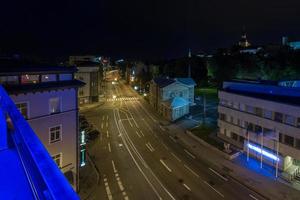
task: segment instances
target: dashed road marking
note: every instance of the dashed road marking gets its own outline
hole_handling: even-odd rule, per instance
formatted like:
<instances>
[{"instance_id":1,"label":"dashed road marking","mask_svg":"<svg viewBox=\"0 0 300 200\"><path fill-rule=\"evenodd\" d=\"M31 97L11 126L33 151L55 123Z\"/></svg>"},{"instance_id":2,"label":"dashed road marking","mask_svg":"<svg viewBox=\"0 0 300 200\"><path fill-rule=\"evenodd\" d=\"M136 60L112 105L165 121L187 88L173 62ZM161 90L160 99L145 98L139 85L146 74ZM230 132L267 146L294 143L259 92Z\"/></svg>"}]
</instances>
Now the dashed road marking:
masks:
<instances>
[{"instance_id":1,"label":"dashed road marking","mask_svg":"<svg viewBox=\"0 0 300 200\"><path fill-rule=\"evenodd\" d=\"M184 150L188 155L194 159L196 158L194 155L185 149Z\"/></svg>"},{"instance_id":2,"label":"dashed road marking","mask_svg":"<svg viewBox=\"0 0 300 200\"><path fill-rule=\"evenodd\" d=\"M160 161L165 168L170 172L172 172L172 171L161 158Z\"/></svg>"},{"instance_id":3,"label":"dashed road marking","mask_svg":"<svg viewBox=\"0 0 300 200\"><path fill-rule=\"evenodd\" d=\"M104 125L102 121L101 126L101 128L102 130Z\"/></svg>"},{"instance_id":4,"label":"dashed road marking","mask_svg":"<svg viewBox=\"0 0 300 200\"><path fill-rule=\"evenodd\" d=\"M228 179L223 176L216 171L211 168L208 169L210 170L215 174L225 181L228 181Z\"/></svg>"},{"instance_id":5,"label":"dashed road marking","mask_svg":"<svg viewBox=\"0 0 300 200\"><path fill-rule=\"evenodd\" d=\"M199 175L194 171L186 165L183 166L187 169L194 175L198 178L199 178Z\"/></svg>"},{"instance_id":6,"label":"dashed road marking","mask_svg":"<svg viewBox=\"0 0 300 200\"><path fill-rule=\"evenodd\" d=\"M112 165L114 173L117 173L118 172L115 166L115 164L113 160L112 161Z\"/></svg>"},{"instance_id":7,"label":"dashed road marking","mask_svg":"<svg viewBox=\"0 0 300 200\"><path fill-rule=\"evenodd\" d=\"M151 142L149 142L145 144L150 151L151 152L155 151L155 150L150 143Z\"/></svg>"},{"instance_id":8,"label":"dashed road marking","mask_svg":"<svg viewBox=\"0 0 300 200\"><path fill-rule=\"evenodd\" d=\"M140 130L141 135L144 136L145 136L142 130Z\"/></svg>"},{"instance_id":9,"label":"dashed road marking","mask_svg":"<svg viewBox=\"0 0 300 200\"><path fill-rule=\"evenodd\" d=\"M191 191L190 187L189 187L184 183L183 185L187 190Z\"/></svg>"},{"instance_id":10,"label":"dashed road marking","mask_svg":"<svg viewBox=\"0 0 300 200\"><path fill-rule=\"evenodd\" d=\"M109 133L107 129L106 134L108 139L109 137Z\"/></svg>"},{"instance_id":11,"label":"dashed road marking","mask_svg":"<svg viewBox=\"0 0 300 200\"><path fill-rule=\"evenodd\" d=\"M176 158L180 163L181 161L175 154L171 152L171 155Z\"/></svg>"},{"instance_id":12,"label":"dashed road marking","mask_svg":"<svg viewBox=\"0 0 300 200\"><path fill-rule=\"evenodd\" d=\"M210 187L212 189L218 194L222 197L224 198L224 195L217 190L215 188L205 181L203 182Z\"/></svg>"},{"instance_id":13,"label":"dashed road marking","mask_svg":"<svg viewBox=\"0 0 300 200\"><path fill-rule=\"evenodd\" d=\"M249 198L250 197L255 200L259 200L259 199L255 197L251 194L249 194Z\"/></svg>"},{"instance_id":14,"label":"dashed road marking","mask_svg":"<svg viewBox=\"0 0 300 200\"><path fill-rule=\"evenodd\" d=\"M112 196L108 183L107 178L104 178L104 182L107 195L109 200L112 200L113 199Z\"/></svg>"},{"instance_id":15,"label":"dashed road marking","mask_svg":"<svg viewBox=\"0 0 300 200\"><path fill-rule=\"evenodd\" d=\"M109 142L108 145L108 151L111 152L111 146Z\"/></svg>"},{"instance_id":16,"label":"dashed road marking","mask_svg":"<svg viewBox=\"0 0 300 200\"><path fill-rule=\"evenodd\" d=\"M137 130L136 133L137 134L140 139L141 137L141 136L138 132Z\"/></svg>"},{"instance_id":17,"label":"dashed road marking","mask_svg":"<svg viewBox=\"0 0 300 200\"><path fill-rule=\"evenodd\" d=\"M172 140L172 141L176 143L177 141L171 136L168 137Z\"/></svg>"}]
</instances>

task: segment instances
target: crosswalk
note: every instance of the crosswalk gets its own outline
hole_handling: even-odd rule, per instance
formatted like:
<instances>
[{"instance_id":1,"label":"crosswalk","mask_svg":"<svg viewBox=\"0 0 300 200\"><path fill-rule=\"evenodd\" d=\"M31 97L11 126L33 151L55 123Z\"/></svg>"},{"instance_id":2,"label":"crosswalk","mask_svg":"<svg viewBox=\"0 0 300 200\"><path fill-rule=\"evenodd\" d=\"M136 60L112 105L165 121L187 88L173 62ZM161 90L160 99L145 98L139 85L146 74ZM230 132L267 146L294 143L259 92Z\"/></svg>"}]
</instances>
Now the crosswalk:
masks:
<instances>
[{"instance_id":1,"label":"crosswalk","mask_svg":"<svg viewBox=\"0 0 300 200\"><path fill-rule=\"evenodd\" d=\"M109 102L116 101L136 101L140 99L137 97L119 97L117 98L111 98L105 99Z\"/></svg>"}]
</instances>

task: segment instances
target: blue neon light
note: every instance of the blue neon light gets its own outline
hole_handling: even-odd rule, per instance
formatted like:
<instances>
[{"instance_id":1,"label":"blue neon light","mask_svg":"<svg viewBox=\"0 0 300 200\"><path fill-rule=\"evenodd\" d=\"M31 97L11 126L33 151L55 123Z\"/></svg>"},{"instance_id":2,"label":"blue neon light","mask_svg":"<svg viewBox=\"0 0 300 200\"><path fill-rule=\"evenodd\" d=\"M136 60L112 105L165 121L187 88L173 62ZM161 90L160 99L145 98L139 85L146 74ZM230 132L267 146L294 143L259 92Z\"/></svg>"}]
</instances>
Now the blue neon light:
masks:
<instances>
[{"instance_id":1,"label":"blue neon light","mask_svg":"<svg viewBox=\"0 0 300 200\"><path fill-rule=\"evenodd\" d=\"M253 150L259 153L264 155L265 156L274 160L279 161L279 158L275 155L260 148L249 143L248 142L248 147Z\"/></svg>"}]
</instances>

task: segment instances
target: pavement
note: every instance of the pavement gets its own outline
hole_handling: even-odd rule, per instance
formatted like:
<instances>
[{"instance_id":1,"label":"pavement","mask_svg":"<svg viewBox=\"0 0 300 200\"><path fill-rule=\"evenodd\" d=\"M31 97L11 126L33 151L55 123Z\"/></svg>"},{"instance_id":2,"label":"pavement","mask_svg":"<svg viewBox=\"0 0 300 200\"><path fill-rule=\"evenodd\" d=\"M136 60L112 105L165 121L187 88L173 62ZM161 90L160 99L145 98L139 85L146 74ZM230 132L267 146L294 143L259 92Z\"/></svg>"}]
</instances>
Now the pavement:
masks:
<instances>
[{"instance_id":1,"label":"pavement","mask_svg":"<svg viewBox=\"0 0 300 200\"><path fill-rule=\"evenodd\" d=\"M285 185L257 174L221 157L203 146L186 134L184 129L175 124L171 124L162 119L151 107L128 86L121 83L117 85L107 84L106 92L112 95L117 93L117 97L114 101L108 100L101 106L97 106L81 111L87 118L100 132L100 137L88 145L88 149L95 166L101 173L99 184L94 180L81 178L81 186L88 182L84 188L88 188L90 192L85 189L81 189L80 195L82 199L182 199L239 199L292 199L299 199L299 194ZM94 173L91 167L85 173Z\"/></svg>"}]
</instances>

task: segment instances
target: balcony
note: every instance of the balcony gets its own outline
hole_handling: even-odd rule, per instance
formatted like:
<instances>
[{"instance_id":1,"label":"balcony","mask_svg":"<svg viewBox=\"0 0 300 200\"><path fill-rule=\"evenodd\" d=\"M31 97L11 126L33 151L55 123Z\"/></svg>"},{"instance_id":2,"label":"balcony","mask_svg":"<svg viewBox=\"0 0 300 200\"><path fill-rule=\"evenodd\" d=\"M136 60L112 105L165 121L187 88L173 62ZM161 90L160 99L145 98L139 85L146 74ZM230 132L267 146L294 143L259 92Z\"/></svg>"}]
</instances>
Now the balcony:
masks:
<instances>
[{"instance_id":1,"label":"balcony","mask_svg":"<svg viewBox=\"0 0 300 200\"><path fill-rule=\"evenodd\" d=\"M76 200L80 198L77 195L49 154L46 149L33 131L27 122L20 113L4 89L0 85L0 199L28 199L51 200L63 200L61 199Z\"/></svg>"}]
</instances>

